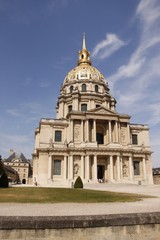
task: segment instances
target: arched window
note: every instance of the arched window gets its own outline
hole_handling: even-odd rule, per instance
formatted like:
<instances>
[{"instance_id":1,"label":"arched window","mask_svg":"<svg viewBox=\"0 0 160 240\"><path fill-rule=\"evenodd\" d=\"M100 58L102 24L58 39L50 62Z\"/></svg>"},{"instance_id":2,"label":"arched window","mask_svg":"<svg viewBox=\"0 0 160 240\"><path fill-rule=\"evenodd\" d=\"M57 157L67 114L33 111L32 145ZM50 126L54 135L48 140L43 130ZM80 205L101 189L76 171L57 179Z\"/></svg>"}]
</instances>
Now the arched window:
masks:
<instances>
[{"instance_id":1,"label":"arched window","mask_svg":"<svg viewBox=\"0 0 160 240\"><path fill-rule=\"evenodd\" d=\"M70 93L74 92L73 91L73 86L70 86Z\"/></svg>"},{"instance_id":2,"label":"arched window","mask_svg":"<svg viewBox=\"0 0 160 240\"><path fill-rule=\"evenodd\" d=\"M55 142L61 142L62 140L62 132L60 131L55 131Z\"/></svg>"},{"instance_id":3,"label":"arched window","mask_svg":"<svg viewBox=\"0 0 160 240\"><path fill-rule=\"evenodd\" d=\"M82 92L86 92L87 89L86 84L82 84Z\"/></svg>"},{"instance_id":4,"label":"arched window","mask_svg":"<svg viewBox=\"0 0 160 240\"><path fill-rule=\"evenodd\" d=\"M99 92L99 88L98 85L95 85L95 92Z\"/></svg>"},{"instance_id":5,"label":"arched window","mask_svg":"<svg viewBox=\"0 0 160 240\"><path fill-rule=\"evenodd\" d=\"M81 104L81 111L87 111L87 104Z\"/></svg>"}]
</instances>

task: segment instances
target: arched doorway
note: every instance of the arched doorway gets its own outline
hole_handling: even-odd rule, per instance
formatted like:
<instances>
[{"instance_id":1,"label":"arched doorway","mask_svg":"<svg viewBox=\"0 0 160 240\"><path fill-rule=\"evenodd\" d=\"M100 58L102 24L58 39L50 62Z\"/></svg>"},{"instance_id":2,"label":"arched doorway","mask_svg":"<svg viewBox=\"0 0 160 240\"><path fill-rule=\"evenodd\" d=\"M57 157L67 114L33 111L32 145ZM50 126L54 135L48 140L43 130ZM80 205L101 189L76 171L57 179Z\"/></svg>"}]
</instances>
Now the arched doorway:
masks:
<instances>
[{"instance_id":1,"label":"arched doorway","mask_svg":"<svg viewBox=\"0 0 160 240\"><path fill-rule=\"evenodd\" d=\"M26 179L23 179L22 182L22 184L26 184Z\"/></svg>"}]
</instances>

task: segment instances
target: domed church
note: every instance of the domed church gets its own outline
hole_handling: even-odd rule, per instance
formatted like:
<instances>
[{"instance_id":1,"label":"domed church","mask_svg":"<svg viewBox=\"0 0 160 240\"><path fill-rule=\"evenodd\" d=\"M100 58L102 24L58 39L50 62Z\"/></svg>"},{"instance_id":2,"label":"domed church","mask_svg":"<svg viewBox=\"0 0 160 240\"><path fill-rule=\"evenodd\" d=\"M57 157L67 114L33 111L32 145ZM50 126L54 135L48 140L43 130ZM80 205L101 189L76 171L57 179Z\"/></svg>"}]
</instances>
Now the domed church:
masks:
<instances>
[{"instance_id":1,"label":"domed church","mask_svg":"<svg viewBox=\"0 0 160 240\"><path fill-rule=\"evenodd\" d=\"M149 140L149 129L147 125L141 124L131 124L129 115L116 112L116 100L111 94L108 84L103 75L99 70L92 66L89 52L86 47L85 35L83 35L82 49L78 54L78 61L77 66L70 71L66 76L60 91L56 108L57 112L56 118L41 118L39 126L35 131L35 147L33 155L33 182L41 186L47 185L50 186L71 186L79 175L84 183L109 183L107 182L146 184L153 184L152 171L151 150Z\"/></svg>"}]
</instances>

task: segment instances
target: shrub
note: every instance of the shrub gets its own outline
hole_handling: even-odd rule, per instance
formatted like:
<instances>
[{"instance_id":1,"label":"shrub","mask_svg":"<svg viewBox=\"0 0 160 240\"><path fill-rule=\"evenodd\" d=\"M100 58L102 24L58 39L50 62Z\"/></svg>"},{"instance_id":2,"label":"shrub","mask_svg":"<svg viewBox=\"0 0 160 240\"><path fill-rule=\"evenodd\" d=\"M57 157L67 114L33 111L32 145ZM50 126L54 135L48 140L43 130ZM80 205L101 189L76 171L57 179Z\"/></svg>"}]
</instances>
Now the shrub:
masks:
<instances>
[{"instance_id":1,"label":"shrub","mask_svg":"<svg viewBox=\"0 0 160 240\"><path fill-rule=\"evenodd\" d=\"M3 188L7 188L8 186L8 178L6 174L4 169L3 164L1 161L1 155L0 158L0 187Z\"/></svg>"},{"instance_id":2,"label":"shrub","mask_svg":"<svg viewBox=\"0 0 160 240\"><path fill-rule=\"evenodd\" d=\"M78 176L74 184L74 188L83 188L83 183L81 178L79 177L81 176Z\"/></svg>"},{"instance_id":3,"label":"shrub","mask_svg":"<svg viewBox=\"0 0 160 240\"><path fill-rule=\"evenodd\" d=\"M8 179L6 173L4 172L0 177L0 187L3 188L7 188L8 186Z\"/></svg>"}]
</instances>

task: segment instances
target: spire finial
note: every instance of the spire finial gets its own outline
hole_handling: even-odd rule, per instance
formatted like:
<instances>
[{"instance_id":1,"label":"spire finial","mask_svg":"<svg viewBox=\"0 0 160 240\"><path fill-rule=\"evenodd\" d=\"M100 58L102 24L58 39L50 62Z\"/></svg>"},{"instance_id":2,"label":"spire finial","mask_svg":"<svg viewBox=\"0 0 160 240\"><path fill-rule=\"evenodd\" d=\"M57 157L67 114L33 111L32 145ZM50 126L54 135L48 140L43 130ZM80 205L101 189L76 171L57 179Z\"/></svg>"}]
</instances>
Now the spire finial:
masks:
<instances>
[{"instance_id":1,"label":"spire finial","mask_svg":"<svg viewBox=\"0 0 160 240\"><path fill-rule=\"evenodd\" d=\"M91 65L90 54L87 50L86 48L86 44L85 33L83 33L83 36L82 49L83 50L79 51L79 56L78 65L86 63L84 64L88 64Z\"/></svg>"},{"instance_id":2,"label":"spire finial","mask_svg":"<svg viewBox=\"0 0 160 240\"><path fill-rule=\"evenodd\" d=\"M86 46L85 33L83 33L83 39L82 50L85 49L86 51Z\"/></svg>"}]
</instances>

